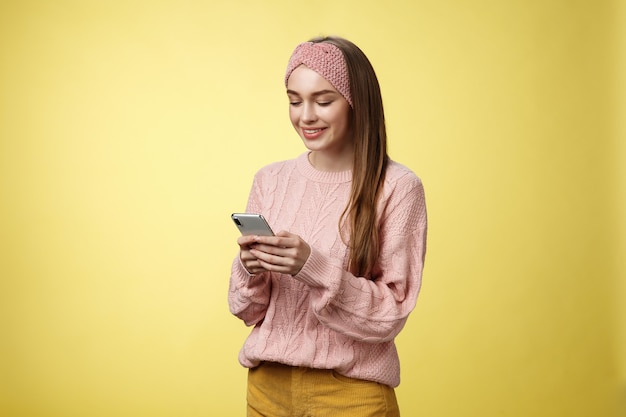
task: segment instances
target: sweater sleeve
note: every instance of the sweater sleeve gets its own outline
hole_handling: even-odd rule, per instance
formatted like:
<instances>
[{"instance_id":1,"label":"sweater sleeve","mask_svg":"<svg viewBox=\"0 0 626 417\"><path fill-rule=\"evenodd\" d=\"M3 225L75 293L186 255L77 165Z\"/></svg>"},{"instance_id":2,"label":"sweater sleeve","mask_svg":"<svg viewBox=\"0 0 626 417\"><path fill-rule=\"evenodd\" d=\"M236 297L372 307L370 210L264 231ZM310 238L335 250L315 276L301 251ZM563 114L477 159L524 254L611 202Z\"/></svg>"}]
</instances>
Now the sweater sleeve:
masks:
<instances>
[{"instance_id":1,"label":"sweater sleeve","mask_svg":"<svg viewBox=\"0 0 626 417\"><path fill-rule=\"evenodd\" d=\"M402 192L392 192L389 196L380 227L381 250L378 263L379 273L372 280L362 277L355 276L344 269L342 265L314 249L303 268L295 278L311 287L311 305L319 321L326 326L346 336L363 342L378 343L392 340L403 328L409 314L415 306L420 287L426 248L427 222L423 186L417 177L411 177L409 186Z\"/></svg>"},{"instance_id":2,"label":"sweater sleeve","mask_svg":"<svg viewBox=\"0 0 626 417\"><path fill-rule=\"evenodd\" d=\"M244 267L240 260L239 253L232 263L228 300L231 313L242 320L249 326L254 325L262 321L265 316L269 303L271 291L271 278L269 272L256 275L251 275ZM246 210L251 213L260 213L261 194L258 176L255 176L249 198Z\"/></svg>"}]
</instances>

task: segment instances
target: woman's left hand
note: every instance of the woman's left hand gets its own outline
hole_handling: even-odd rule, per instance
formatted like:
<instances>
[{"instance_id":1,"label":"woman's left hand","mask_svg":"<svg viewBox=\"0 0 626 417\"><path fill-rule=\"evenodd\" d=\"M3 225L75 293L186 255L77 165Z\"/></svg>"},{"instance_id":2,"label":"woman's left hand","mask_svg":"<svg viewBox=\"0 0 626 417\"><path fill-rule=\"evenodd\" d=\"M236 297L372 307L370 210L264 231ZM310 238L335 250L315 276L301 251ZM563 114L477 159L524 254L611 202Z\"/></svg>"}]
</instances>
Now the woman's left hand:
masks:
<instances>
[{"instance_id":1,"label":"woman's left hand","mask_svg":"<svg viewBox=\"0 0 626 417\"><path fill-rule=\"evenodd\" d=\"M310 246L299 236L285 231L281 231L274 236L258 236L254 239L256 243L250 245L250 253L257 258L260 265L267 270L270 271L293 275L298 274L306 262L311 252Z\"/></svg>"}]
</instances>

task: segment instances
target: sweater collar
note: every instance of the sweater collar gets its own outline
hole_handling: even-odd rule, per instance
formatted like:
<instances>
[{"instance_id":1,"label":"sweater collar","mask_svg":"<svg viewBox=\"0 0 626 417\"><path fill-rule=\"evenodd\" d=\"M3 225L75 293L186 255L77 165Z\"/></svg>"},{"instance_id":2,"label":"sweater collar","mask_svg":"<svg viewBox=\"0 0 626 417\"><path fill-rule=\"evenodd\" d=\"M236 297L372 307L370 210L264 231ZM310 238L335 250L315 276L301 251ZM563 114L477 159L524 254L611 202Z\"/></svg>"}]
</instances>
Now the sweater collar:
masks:
<instances>
[{"instance_id":1,"label":"sweater collar","mask_svg":"<svg viewBox=\"0 0 626 417\"><path fill-rule=\"evenodd\" d=\"M352 170L340 171L322 171L317 169L310 163L309 156L310 152L305 152L296 159L296 162L299 172L307 178L317 182L328 183L346 183L352 180Z\"/></svg>"}]
</instances>

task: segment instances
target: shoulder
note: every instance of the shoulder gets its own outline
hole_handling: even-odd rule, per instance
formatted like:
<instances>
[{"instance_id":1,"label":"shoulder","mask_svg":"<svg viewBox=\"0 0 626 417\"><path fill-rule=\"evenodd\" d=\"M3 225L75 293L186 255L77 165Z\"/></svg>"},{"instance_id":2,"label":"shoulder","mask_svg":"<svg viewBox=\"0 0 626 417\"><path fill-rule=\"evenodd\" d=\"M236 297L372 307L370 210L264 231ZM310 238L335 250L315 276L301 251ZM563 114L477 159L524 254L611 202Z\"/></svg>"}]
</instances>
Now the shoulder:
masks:
<instances>
[{"instance_id":1,"label":"shoulder","mask_svg":"<svg viewBox=\"0 0 626 417\"><path fill-rule=\"evenodd\" d=\"M295 166L296 159L291 159L289 160L279 161L268 164L259 169L258 173L263 173L268 172L272 173L278 171L280 171L287 168L287 169L292 166L296 167Z\"/></svg>"},{"instance_id":2,"label":"shoulder","mask_svg":"<svg viewBox=\"0 0 626 417\"><path fill-rule=\"evenodd\" d=\"M258 179L265 178L276 178L278 174L283 174L287 171L293 171L296 167L296 163L297 159L289 159L291 160L286 160L274 162L264 166L257 171L254 177Z\"/></svg>"},{"instance_id":3,"label":"shoulder","mask_svg":"<svg viewBox=\"0 0 626 417\"><path fill-rule=\"evenodd\" d=\"M423 187L421 179L410 169L404 165L390 159L388 162L387 168L385 174L385 185L384 189L388 192L393 192L408 193L417 188L421 189Z\"/></svg>"}]
</instances>

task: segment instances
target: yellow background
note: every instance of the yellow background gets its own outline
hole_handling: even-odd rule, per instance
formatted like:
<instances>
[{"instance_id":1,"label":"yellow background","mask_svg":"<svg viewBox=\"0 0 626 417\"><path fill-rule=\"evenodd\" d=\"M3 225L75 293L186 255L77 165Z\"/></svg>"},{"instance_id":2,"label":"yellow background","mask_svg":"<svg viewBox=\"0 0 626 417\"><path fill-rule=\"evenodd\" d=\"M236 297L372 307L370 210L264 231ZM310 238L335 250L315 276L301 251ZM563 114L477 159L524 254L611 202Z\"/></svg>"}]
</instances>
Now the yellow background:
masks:
<instances>
[{"instance_id":1,"label":"yellow background","mask_svg":"<svg viewBox=\"0 0 626 417\"><path fill-rule=\"evenodd\" d=\"M32 416L241 416L245 408L245 373L235 358L249 329L229 314L226 300L230 263L237 250L230 213L244 208L253 173L265 163L298 155L304 149L289 123L282 77L288 56L296 44L318 34L338 34L357 42L373 62L383 88L392 157L412 168L425 182L430 222L428 254L421 300L398 341L403 381L398 391L403 416L616 416L626 412L626 308L625 259L626 161L625 8L623 0L321 1L62 1L2 0L0 10L0 416Z\"/></svg>"}]
</instances>

